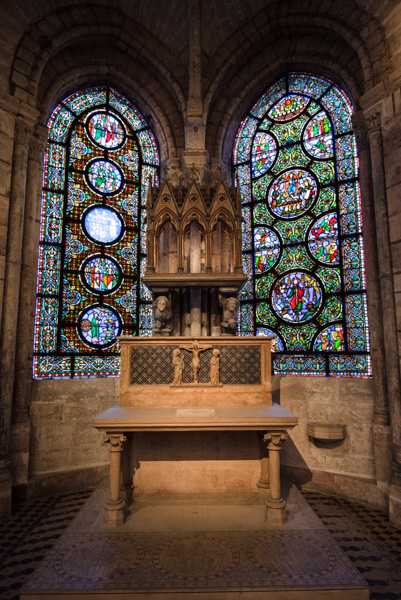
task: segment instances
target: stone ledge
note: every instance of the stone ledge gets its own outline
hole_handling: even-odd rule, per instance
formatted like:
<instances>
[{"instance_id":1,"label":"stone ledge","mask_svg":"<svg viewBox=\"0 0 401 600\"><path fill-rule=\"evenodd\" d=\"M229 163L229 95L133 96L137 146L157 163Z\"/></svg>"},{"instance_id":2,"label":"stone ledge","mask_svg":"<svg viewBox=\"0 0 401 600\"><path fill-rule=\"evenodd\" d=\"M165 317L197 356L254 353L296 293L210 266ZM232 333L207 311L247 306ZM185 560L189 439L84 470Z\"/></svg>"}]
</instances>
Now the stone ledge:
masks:
<instances>
[{"instance_id":1,"label":"stone ledge","mask_svg":"<svg viewBox=\"0 0 401 600\"><path fill-rule=\"evenodd\" d=\"M307 435L311 438L315 439L327 444L337 441L345 439L347 433L346 429L346 425L325 423L309 422L307 425Z\"/></svg>"}]
</instances>

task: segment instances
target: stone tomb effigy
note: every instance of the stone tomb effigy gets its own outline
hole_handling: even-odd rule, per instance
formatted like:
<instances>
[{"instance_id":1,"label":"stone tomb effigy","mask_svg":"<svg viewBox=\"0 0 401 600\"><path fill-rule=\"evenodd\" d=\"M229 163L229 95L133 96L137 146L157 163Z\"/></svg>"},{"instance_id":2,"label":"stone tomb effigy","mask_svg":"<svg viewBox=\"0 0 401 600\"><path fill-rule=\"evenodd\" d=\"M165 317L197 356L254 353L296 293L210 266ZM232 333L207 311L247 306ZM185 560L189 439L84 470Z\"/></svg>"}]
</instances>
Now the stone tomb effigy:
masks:
<instances>
[{"instance_id":1,"label":"stone tomb effigy","mask_svg":"<svg viewBox=\"0 0 401 600\"><path fill-rule=\"evenodd\" d=\"M281 497L280 478L280 457L281 443L287 438L287 431L297 425L297 418L282 407L272 403L271 386L271 360L270 337L203 337L199 339L179 337L121 338L121 369L120 402L94 418L92 422L94 427L105 434L110 450L110 496L105 508L107 525L121 525L124 521L125 501L120 497L121 467L123 462L123 477L129 480L146 470L140 452L141 444L136 444L135 435L169 433L168 444L173 459L165 464L165 447L161 441L159 460L157 447L160 436L153 438L152 446L155 458L152 471L143 480L153 494L172 493L184 490L188 493L209 492L213 490L229 492L258 490L258 486L268 488L266 500L268 522L280 524L286 521L285 502ZM259 473L257 479L247 483L246 470L252 462L245 460L224 460L224 447L219 454L223 467L219 470L219 457L213 461L207 460L209 456L199 456L199 436L201 432L262 432L263 443L267 446L267 456L259 455ZM195 440L198 454L188 469L182 459L183 439L171 434L184 432L184 458L191 455L191 439ZM126 458L121 460L125 445ZM216 477L224 480L216 483ZM218 443L224 444L224 437Z\"/></svg>"}]
</instances>

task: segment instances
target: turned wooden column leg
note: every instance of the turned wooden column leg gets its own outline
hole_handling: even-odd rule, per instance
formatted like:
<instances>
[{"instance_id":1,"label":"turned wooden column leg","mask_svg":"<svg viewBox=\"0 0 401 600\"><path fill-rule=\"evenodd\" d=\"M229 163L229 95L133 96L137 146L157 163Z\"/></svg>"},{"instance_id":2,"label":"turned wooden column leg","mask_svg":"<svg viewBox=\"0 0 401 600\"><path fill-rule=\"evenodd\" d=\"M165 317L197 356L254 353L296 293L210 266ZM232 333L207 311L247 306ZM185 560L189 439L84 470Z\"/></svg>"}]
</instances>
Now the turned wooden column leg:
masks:
<instances>
[{"instance_id":1,"label":"turned wooden column leg","mask_svg":"<svg viewBox=\"0 0 401 600\"><path fill-rule=\"evenodd\" d=\"M109 499L105 506L105 523L110 526L115 526L122 525L124 521L124 508L125 504L120 495L121 463L121 456L123 445L127 438L122 434L107 434L104 441L109 445L110 453L110 482Z\"/></svg>"},{"instance_id":2,"label":"turned wooden column leg","mask_svg":"<svg viewBox=\"0 0 401 600\"><path fill-rule=\"evenodd\" d=\"M280 459L281 443L287 439L287 434L284 432L268 432L264 437L264 442L266 442L269 455L270 492L266 501L267 511L267 521L273 524L283 524L287 522L287 517L285 509L286 503L281 496L280 467Z\"/></svg>"}]
</instances>

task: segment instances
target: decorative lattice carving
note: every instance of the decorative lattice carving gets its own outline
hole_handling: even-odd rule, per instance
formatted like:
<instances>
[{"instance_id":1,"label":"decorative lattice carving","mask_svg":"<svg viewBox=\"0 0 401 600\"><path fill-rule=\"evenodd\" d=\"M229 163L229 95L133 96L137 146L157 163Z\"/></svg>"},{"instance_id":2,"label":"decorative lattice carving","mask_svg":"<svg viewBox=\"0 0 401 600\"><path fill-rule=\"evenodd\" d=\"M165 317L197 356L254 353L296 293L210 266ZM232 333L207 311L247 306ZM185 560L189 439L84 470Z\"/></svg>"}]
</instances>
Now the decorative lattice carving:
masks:
<instances>
[{"instance_id":1,"label":"decorative lattice carving","mask_svg":"<svg viewBox=\"0 0 401 600\"><path fill-rule=\"evenodd\" d=\"M130 385L170 385L174 379L174 367L172 363L173 350L179 346L173 345L164 346L143 346L131 348L130 363ZM224 385L261 385L261 352L259 346L239 346L216 346L220 352L220 383ZM199 354L200 364L198 375L198 384L209 384L210 378L210 360L212 356L212 349L210 348ZM193 383L192 353L181 348L181 355L184 360L184 367L182 377L182 384Z\"/></svg>"}]
</instances>

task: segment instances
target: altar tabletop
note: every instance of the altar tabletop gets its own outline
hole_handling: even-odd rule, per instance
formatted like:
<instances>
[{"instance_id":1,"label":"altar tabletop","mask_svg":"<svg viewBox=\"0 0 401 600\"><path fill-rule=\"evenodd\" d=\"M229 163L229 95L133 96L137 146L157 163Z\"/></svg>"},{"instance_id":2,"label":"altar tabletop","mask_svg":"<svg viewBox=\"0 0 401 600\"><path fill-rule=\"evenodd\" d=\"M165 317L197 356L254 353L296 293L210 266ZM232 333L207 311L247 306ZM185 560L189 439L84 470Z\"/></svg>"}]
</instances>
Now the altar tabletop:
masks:
<instances>
[{"instance_id":1,"label":"altar tabletop","mask_svg":"<svg viewBox=\"0 0 401 600\"><path fill-rule=\"evenodd\" d=\"M274 403L267 406L249 406L191 407L122 407L117 403L94 418L91 422L96 429L110 433L114 432L147 431L184 431L237 430L264 430L275 431L292 429L298 422L297 417L279 405Z\"/></svg>"}]
</instances>

